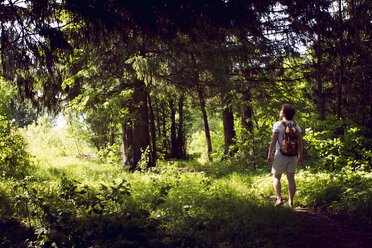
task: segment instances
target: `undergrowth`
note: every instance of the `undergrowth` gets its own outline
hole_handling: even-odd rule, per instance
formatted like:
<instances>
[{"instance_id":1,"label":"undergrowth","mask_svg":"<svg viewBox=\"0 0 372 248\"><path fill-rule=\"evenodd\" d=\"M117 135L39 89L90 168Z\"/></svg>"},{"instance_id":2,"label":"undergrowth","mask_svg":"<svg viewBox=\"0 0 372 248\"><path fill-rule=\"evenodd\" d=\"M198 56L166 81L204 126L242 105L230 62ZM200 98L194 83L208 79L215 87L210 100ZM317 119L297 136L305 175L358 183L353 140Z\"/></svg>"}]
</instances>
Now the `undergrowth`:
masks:
<instances>
[{"instance_id":1,"label":"undergrowth","mask_svg":"<svg viewBox=\"0 0 372 248\"><path fill-rule=\"evenodd\" d=\"M269 197L274 195L269 165L263 165L257 170L241 160L225 160L218 162L201 164L195 161L160 161L155 168L132 173L111 162L105 162L99 157L93 156L95 151L80 143L80 152L86 156L78 156L75 148L62 132L50 128L40 131L36 125L23 132L30 142L29 151L37 157L36 164L26 177L3 177L0 183L0 204L1 224L7 225L12 221L32 232L16 238L10 234L12 230L4 231L0 243L2 247L11 247L15 244L31 247L291 247L300 236L302 224L288 207L275 207ZM332 211L342 212L356 216L363 221L370 223L372 177L370 172L359 171L352 167L347 167L337 172L316 172L308 168L309 163L296 174L297 189L295 205L313 209L322 207ZM284 176L282 180L283 195L286 196L287 183Z\"/></svg>"},{"instance_id":2,"label":"undergrowth","mask_svg":"<svg viewBox=\"0 0 372 248\"><path fill-rule=\"evenodd\" d=\"M131 173L123 171L110 180L93 182L85 179L83 174L77 181L64 177L48 177L49 181L44 181L45 177L38 178L29 176L22 180L3 180L1 184L3 203L1 207L3 215L17 220L35 231L35 238L26 242L34 247L49 247L53 245L57 247L89 247L94 246L121 247L235 247L240 245L251 247L272 247L287 244L296 236L298 223L289 209L275 207L269 202L259 200L248 193L246 185L231 187L225 179L212 179L205 173L180 171L178 163L165 162L152 171ZM292 236L284 235L292 232Z\"/></svg>"}]
</instances>

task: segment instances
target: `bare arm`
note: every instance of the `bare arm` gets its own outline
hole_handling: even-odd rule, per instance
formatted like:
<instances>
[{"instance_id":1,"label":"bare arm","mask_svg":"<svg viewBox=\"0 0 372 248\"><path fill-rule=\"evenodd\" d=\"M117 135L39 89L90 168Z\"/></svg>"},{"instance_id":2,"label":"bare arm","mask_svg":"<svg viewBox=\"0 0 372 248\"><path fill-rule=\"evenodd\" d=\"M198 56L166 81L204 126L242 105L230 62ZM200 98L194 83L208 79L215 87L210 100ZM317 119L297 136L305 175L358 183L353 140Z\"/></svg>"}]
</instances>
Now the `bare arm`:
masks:
<instances>
[{"instance_id":1,"label":"bare arm","mask_svg":"<svg viewBox=\"0 0 372 248\"><path fill-rule=\"evenodd\" d=\"M302 135L303 134L299 133L298 138L298 155L299 153L298 160L298 164L302 165L303 163L303 157L302 159L303 151L303 142Z\"/></svg>"},{"instance_id":2,"label":"bare arm","mask_svg":"<svg viewBox=\"0 0 372 248\"><path fill-rule=\"evenodd\" d=\"M272 153L276 145L276 143L278 140L279 132L274 132L271 139L268 155L267 160L269 164L272 164Z\"/></svg>"}]
</instances>

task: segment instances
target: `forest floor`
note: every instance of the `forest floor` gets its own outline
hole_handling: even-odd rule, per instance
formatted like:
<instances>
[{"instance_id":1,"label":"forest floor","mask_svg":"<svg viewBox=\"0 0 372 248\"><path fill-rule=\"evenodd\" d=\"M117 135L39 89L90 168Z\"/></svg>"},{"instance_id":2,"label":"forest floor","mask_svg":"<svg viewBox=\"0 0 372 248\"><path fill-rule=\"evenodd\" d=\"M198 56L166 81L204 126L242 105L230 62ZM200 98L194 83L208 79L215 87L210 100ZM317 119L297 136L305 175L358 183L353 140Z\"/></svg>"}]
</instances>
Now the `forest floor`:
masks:
<instances>
[{"instance_id":1,"label":"forest floor","mask_svg":"<svg viewBox=\"0 0 372 248\"><path fill-rule=\"evenodd\" d=\"M318 209L314 211L309 211L308 209L299 207L293 209L294 212L305 225L299 240L297 240L293 247L312 248L372 248L372 226L352 218L352 217L342 214L332 214L323 209Z\"/></svg>"},{"instance_id":2,"label":"forest floor","mask_svg":"<svg viewBox=\"0 0 372 248\"><path fill-rule=\"evenodd\" d=\"M314 211L309 211L307 208L297 207L293 209L293 211L303 225L301 232L297 240L293 240L293 244L288 244L288 247L305 248L372 248L372 225L361 222L346 215L340 214L332 214L323 209L318 209ZM7 221L0 221L0 247L24 247L25 240L36 240L36 236L30 228L25 227L16 221L9 220Z\"/></svg>"},{"instance_id":3,"label":"forest floor","mask_svg":"<svg viewBox=\"0 0 372 248\"><path fill-rule=\"evenodd\" d=\"M325 211L309 211L305 208L294 208L293 211L305 225L298 241L297 239L290 247L313 248L368 248L372 247L372 230L371 225L363 224L353 219L348 216L331 214ZM4 223L0 223L0 236L7 237L1 241L2 247L23 247L24 242L26 239L33 240L36 238L31 230L14 221Z\"/></svg>"}]
</instances>

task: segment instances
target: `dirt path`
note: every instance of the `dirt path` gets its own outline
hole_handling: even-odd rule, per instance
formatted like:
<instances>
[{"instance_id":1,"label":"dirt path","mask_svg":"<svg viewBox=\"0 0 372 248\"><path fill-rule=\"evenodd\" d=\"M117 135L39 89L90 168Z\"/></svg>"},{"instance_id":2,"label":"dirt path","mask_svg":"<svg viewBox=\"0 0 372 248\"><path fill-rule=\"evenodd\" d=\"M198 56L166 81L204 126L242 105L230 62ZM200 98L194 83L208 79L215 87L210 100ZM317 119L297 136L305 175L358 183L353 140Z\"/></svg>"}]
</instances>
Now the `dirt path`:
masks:
<instances>
[{"instance_id":1,"label":"dirt path","mask_svg":"<svg viewBox=\"0 0 372 248\"><path fill-rule=\"evenodd\" d=\"M311 212L304 208L295 208L294 212L303 222L305 224L303 232L300 239L294 247L309 248L372 248L372 226L367 224L362 224L348 216L330 214L324 211L317 211Z\"/></svg>"},{"instance_id":2,"label":"dirt path","mask_svg":"<svg viewBox=\"0 0 372 248\"><path fill-rule=\"evenodd\" d=\"M288 245L285 247L292 248L372 248L372 225L363 224L344 215L336 215L328 213L324 211L317 211L311 212L304 208L294 208L293 210L295 215L299 217L301 221L304 225L301 231L299 239ZM29 229L21 225L15 221L8 221L4 222L0 221L0 246L5 248L9 247L24 247L24 242L26 239L35 240L36 238L33 232Z\"/></svg>"}]
</instances>

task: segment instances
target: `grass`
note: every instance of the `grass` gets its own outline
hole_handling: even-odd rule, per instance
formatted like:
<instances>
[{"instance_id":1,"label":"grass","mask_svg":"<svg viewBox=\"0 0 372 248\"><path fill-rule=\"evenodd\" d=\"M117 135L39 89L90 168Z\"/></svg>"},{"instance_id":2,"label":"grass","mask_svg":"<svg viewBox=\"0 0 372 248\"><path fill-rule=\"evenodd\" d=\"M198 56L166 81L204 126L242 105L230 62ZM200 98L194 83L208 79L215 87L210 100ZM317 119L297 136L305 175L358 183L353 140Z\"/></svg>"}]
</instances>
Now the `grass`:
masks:
<instances>
[{"instance_id":1,"label":"grass","mask_svg":"<svg viewBox=\"0 0 372 248\"><path fill-rule=\"evenodd\" d=\"M274 195L271 178L268 168L255 171L244 164L228 160L219 162L201 164L195 161L160 161L156 168L148 171L129 173L118 165L104 162L99 157L79 158L73 143L65 131L49 129L39 133L38 127L34 126L23 132L30 142L29 150L35 155L37 166L29 176L22 180L4 178L0 183L0 212L3 219L15 219L25 226L30 226L35 233L34 237L28 237L27 245L35 247L48 247L53 245L59 247L88 247L92 246L115 247L289 247L300 236L302 225L290 209L283 207L275 207L268 197ZM335 211L348 211L352 214L358 213L361 218L371 216L371 173L350 171L346 169L338 175L327 173L314 173L307 169L301 169L296 176L298 186L296 205L312 207L325 206ZM83 154L95 154L94 150L81 142L80 147ZM5 247L13 242L5 237L1 241ZM287 181L283 178L283 195L286 196Z\"/></svg>"}]
</instances>

